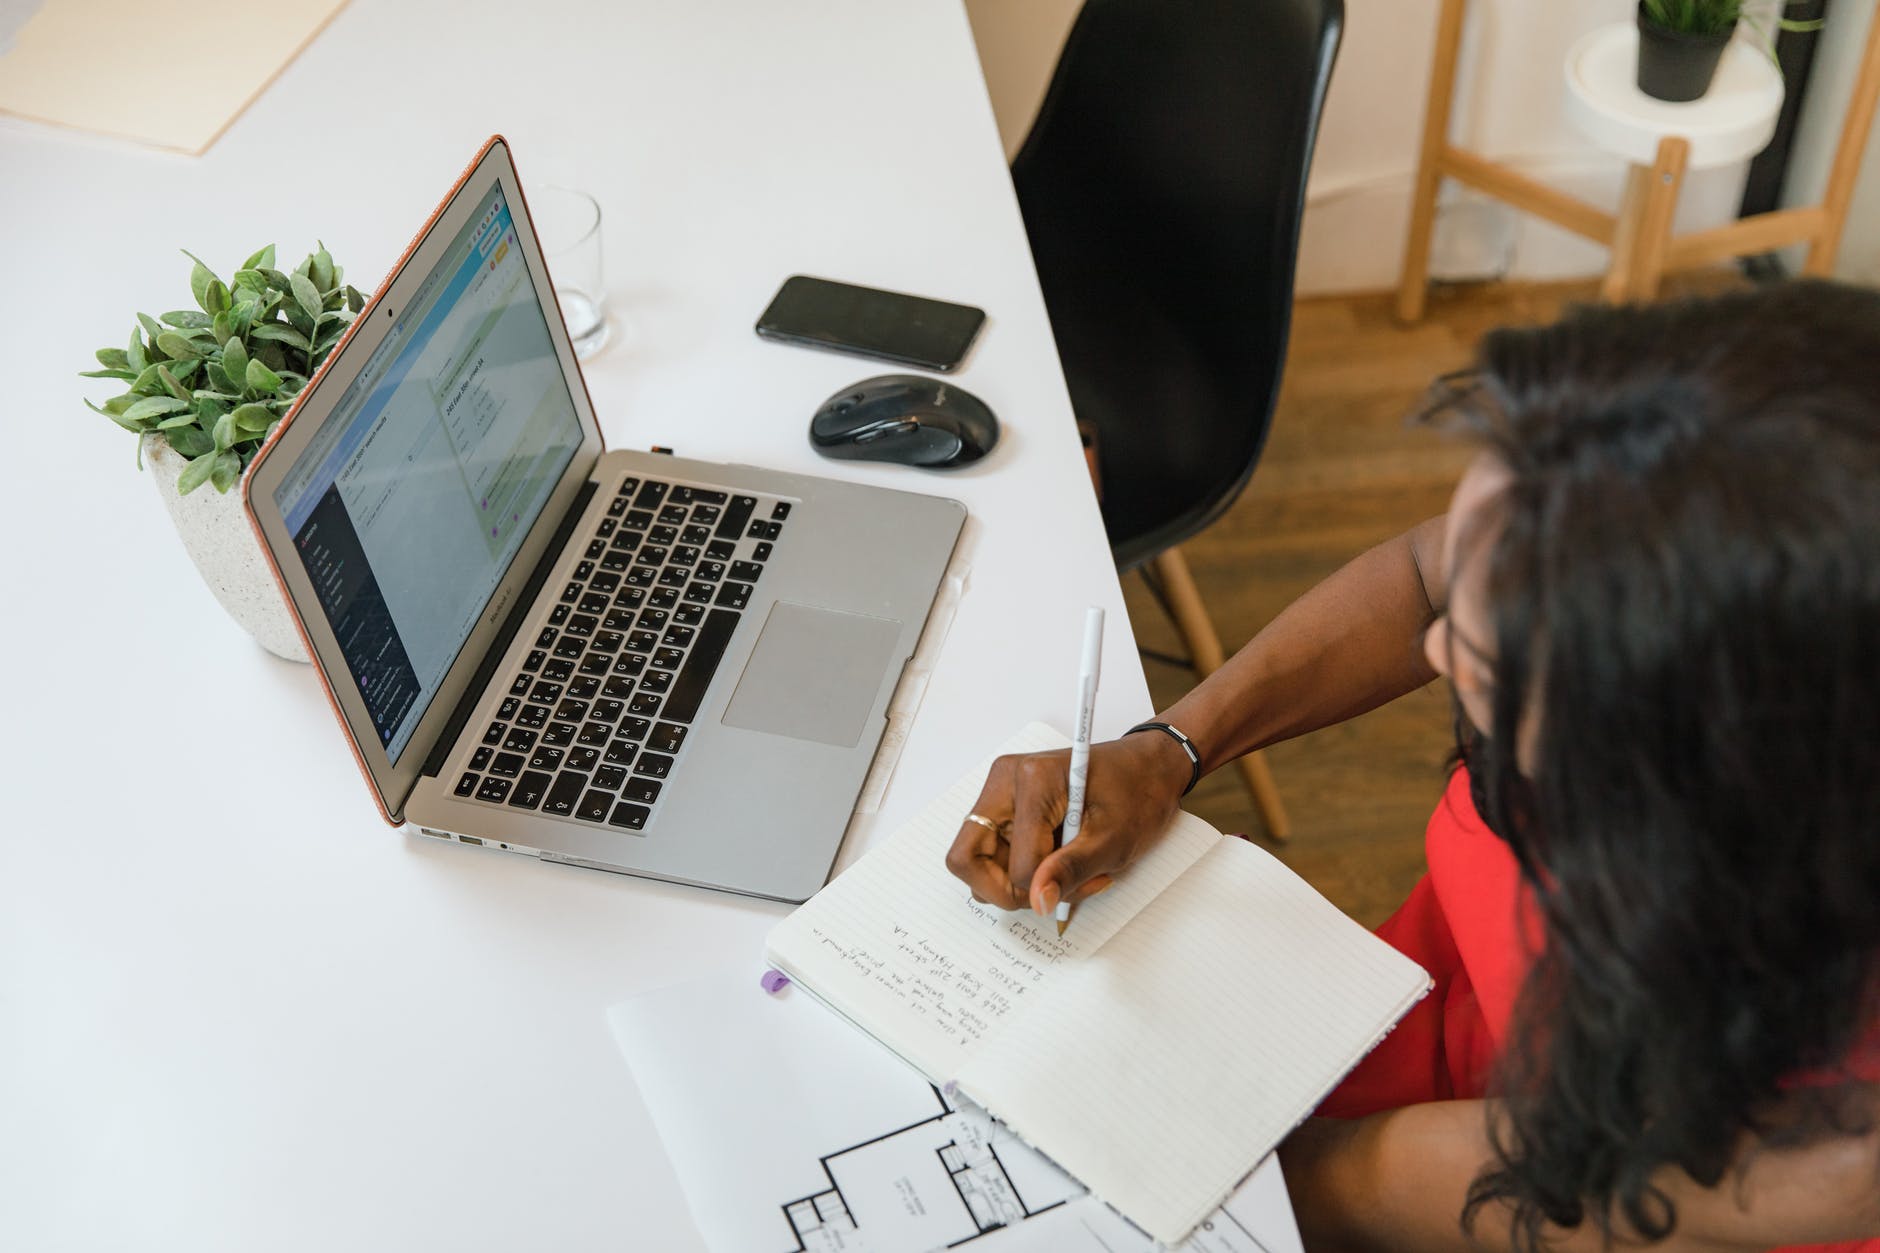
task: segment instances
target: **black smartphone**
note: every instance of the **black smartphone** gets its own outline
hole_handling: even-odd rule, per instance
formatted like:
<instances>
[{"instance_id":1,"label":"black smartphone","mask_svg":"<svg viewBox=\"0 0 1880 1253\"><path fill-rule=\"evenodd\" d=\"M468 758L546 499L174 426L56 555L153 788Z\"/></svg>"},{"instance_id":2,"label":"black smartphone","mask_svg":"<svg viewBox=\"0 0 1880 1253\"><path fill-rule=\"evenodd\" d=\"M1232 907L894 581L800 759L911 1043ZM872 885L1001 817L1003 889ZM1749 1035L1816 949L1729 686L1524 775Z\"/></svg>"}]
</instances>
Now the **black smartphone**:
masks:
<instances>
[{"instance_id":1,"label":"black smartphone","mask_svg":"<svg viewBox=\"0 0 1880 1253\"><path fill-rule=\"evenodd\" d=\"M757 335L776 341L838 351L943 372L952 371L962 362L986 318L983 309L801 275L787 278L756 324Z\"/></svg>"}]
</instances>

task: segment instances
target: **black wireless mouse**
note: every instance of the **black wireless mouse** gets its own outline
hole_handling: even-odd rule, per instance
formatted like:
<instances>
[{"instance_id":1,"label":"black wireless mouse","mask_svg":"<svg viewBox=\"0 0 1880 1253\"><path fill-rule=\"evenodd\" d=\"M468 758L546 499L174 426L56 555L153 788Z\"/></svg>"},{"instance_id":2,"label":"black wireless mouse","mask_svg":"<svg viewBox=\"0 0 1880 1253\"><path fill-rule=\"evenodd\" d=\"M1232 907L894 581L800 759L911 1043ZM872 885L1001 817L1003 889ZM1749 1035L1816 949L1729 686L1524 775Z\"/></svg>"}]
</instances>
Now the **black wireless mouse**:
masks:
<instances>
[{"instance_id":1,"label":"black wireless mouse","mask_svg":"<svg viewBox=\"0 0 1880 1253\"><path fill-rule=\"evenodd\" d=\"M1000 428L995 415L980 399L947 380L916 375L899 374L874 377L849 386L827 400L816 412L810 425L810 439L817 452L830 458L887 461L933 469L957 468L979 460L995 446Z\"/></svg>"}]
</instances>

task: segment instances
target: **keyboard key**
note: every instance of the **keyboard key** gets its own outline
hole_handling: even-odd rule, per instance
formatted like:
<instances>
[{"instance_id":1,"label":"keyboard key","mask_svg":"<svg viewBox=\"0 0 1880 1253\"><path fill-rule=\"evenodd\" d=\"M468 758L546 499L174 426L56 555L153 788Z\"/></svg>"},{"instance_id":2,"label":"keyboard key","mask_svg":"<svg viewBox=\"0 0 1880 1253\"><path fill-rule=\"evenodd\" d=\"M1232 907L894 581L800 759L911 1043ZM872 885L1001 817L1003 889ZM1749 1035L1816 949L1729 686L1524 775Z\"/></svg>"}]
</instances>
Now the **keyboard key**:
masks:
<instances>
[{"instance_id":1,"label":"keyboard key","mask_svg":"<svg viewBox=\"0 0 1880 1253\"><path fill-rule=\"evenodd\" d=\"M628 707L633 714L649 717L655 716L659 713L661 706L660 698L643 690L631 698Z\"/></svg>"},{"instance_id":2,"label":"keyboard key","mask_svg":"<svg viewBox=\"0 0 1880 1253\"><path fill-rule=\"evenodd\" d=\"M648 480L640 488L633 501L633 508L643 511L657 508L664 500L668 491L668 484L655 480Z\"/></svg>"},{"instance_id":3,"label":"keyboard key","mask_svg":"<svg viewBox=\"0 0 1880 1253\"><path fill-rule=\"evenodd\" d=\"M552 772L558 769L562 763L565 749L543 746L537 748L527 764L533 769Z\"/></svg>"},{"instance_id":4,"label":"keyboard key","mask_svg":"<svg viewBox=\"0 0 1880 1253\"><path fill-rule=\"evenodd\" d=\"M709 613L666 706L665 716L670 722L689 723L696 717L709 683L721 660L739 620L739 614L725 609L714 608Z\"/></svg>"},{"instance_id":5,"label":"keyboard key","mask_svg":"<svg viewBox=\"0 0 1880 1253\"><path fill-rule=\"evenodd\" d=\"M685 658L685 653L681 649L666 647L661 647L654 651L651 658L651 665L662 669L675 670L682 664Z\"/></svg>"},{"instance_id":6,"label":"keyboard key","mask_svg":"<svg viewBox=\"0 0 1880 1253\"><path fill-rule=\"evenodd\" d=\"M585 650L585 643L579 636L567 635L558 641L553 651L556 657L572 660L579 658Z\"/></svg>"},{"instance_id":7,"label":"keyboard key","mask_svg":"<svg viewBox=\"0 0 1880 1253\"><path fill-rule=\"evenodd\" d=\"M661 565L666 561L668 554L667 548L649 544L639 550L636 556L636 563L643 565L654 566Z\"/></svg>"},{"instance_id":8,"label":"keyboard key","mask_svg":"<svg viewBox=\"0 0 1880 1253\"><path fill-rule=\"evenodd\" d=\"M618 517L625 512L629 502L622 498L617 498L609 503L607 512L610 517Z\"/></svg>"},{"instance_id":9,"label":"keyboard key","mask_svg":"<svg viewBox=\"0 0 1880 1253\"><path fill-rule=\"evenodd\" d=\"M560 627L565 622L570 612L570 606L563 603L557 603L551 611L548 621L550 626Z\"/></svg>"},{"instance_id":10,"label":"keyboard key","mask_svg":"<svg viewBox=\"0 0 1880 1253\"><path fill-rule=\"evenodd\" d=\"M518 726L512 728L505 738L502 747L510 752L525 753L533 748L538 734L534 731Z\"/></svg>"},{"instance_id":11,"label":"keyboard key","mask_svg":"<svg viewBox=\"0 0 1880 1253\"><path fill-rule=\"evenodd\" d=\"M590 560L597 560L604 556L607 547L603 538L596 538L589 541L583 555Z\"/></svg>"},{"instance_id":12,"label":"keyboard key","mask_svg":"<svg viewBox=\"0 0 1880 1253\"><path fill-rule=\"evenodd\" d=\"M555 628L546 626L540 631L536 640L536 647L543 649L552 647L559 637L559 633Z\"/></svg>"},{"instance_id":13,"label":"keyboard key","mask_svg":"<svg viewBox=\"0 0 1880 1253\"><path fill-rule=\"evenodd\" d=\"M670 647L682 648L690 644L694 638L696 633L693 627L682 625L674 625L667 628L663 637L663 642Z\"/></svg>"},{"instance_id":14,"label":"keyboard key","mask_svg":"<svg viewBox=\"0 0 1880 1253\"><path fill-rule=\"evenodd\" d=\"M771 519L779 521L786 519L790 515L791 503L784 501L778 501L773 506L771 513Z\"/></svg>"},{"instance_id":15,"label":"keyboard key","mask_svg":"<svg viewBox=\"0 0 1880 1253\"><path fill-rule=\"evenodd\" d=\"M577 772L565 770L557 776L547 792L542 805L543 812L559 815L571 814L584 789L586 781L585 776Z\"/></svg>"},{"instance_id":16,"label":"keyboard key","mask_svg":"<svg viewBox=\"0 0 1880 1253\"><path fill-rule=\"evenodd\" d=\"M688 728L668 722L660 722L655 727L647 742L648 747L662 753L676 753L682 747Z\"/></svg>"},{"instance_id":17,"label":"keyboard key","mask_svg":"<svg viewBox=\"0 0 1880 1253\"><path fill-rule=\"evenodd\" d=\"M647 670L641 680L641 690L658 695L666 693L669 689L675 676L674 670Z\"/></svg>"},{"instance_id":18,"label":"keyboard key","mask_svg":"<svg viewBox=\"0 0 1880 1253\"><path fill-rule=\"evenodd\" d=\"M653 524L654 518L651 510L635 510L628 513L623 520L623 525L637 530L644 531Z\"/></svg>"},{"instance_id":19,"label":"keyboard key","mask_svg":"<svg viewBox=\"0 0 1880 1253\"><path fill-rule=\"evenodd\" d=\"M583 595L578 606L582 613L586 615L597 615L605 612L611 602L611 596L593 591L589 591Z\"/></svg>"},{"instance_id":20,"label":"keyboard key","mask_svg":"<svg viewBox=\"0 0 1880 1253\"><path fill-rule=\"evenodd\" d=\"M695 508L692 514L693 523L709 527L718 522L721 516L721 508L708 505L702 505Z\"/></svg>"},{"instance_id":21,"label":"keyboard key","mask_svg":"<svg viewBox=\"0 0 1880 1253\"><path fill-rule=\"evenodd\" d=\"M640 755L633 769L635 774L660 779L666 778L673 762L673 757L651 751L644 751Z\"/></svg>"},{"instance_id":22,"label":"keyboard key","mask_svg":"<svg viewBox=\"0 0 1880 1253\"><path fill-rule=\"evenodd\" d=\"M767 561L771 557L773 546L768 542L761 542L755 546L752 556L752 560L759 563Z\"/></svg>"},{"instance_id":23,"label":"keyboard key","mask_svg":"<svg viewBox=\"0 0 1880 1253\"><path fill-rule=\"evenodd\" d=\"M547 659L546 651L535 649L528 654L523 665L525 671L534 672L540 670Z\"/></svg>"},{"instance_id":24,"label":"keyboard key","mask_svg":"<svg viewBox=\"0 0 1880 1253\"><path fill-rule=\"evenodd\" d=\"M768 541L775 541L780 537L781 531L781 524L775 521L766 524L764 537L763 538Z\"/></svg>"},{"instance_id":25,"label":"keyboard key","mask_svg":"<svg viewBox=\"0 0 1880 1253\"><path fill-rule=\"evenodd\" d=\"M668 497L668 501L673 504L691 504L695 498L695 489L685 485L679 485L674 487Z\"/></svg>"},{"instance_id":26,"label":"keyboard key","mask_svg":"<svg viewBox=\"0 0 1880 1253\"><path fill-rule=\"evenodd\" d=\"M623 572L629 568L631 563L631 555L629 551L610 550L607 555L601 559L600 565L608 571Z\"/></svg>"},{"instance_id":27,"label":"keyboard key","mask_svg":"<svg viewBox=\"0 0 1880 1253\"><path fill-rule=\"evenodd\" d=\"M767 530L770 524L760 520L752 520L746 533L747 538L762 539L767 538Z\"/></svg>"},{"instance_id":28,"label":"keyboard key","mask_svg":"<svg viewBox=\"0 0 1880 1253\"><path fill-rule=\"evenodd\" d=\"M701 581L710 582L717 582L724 574L727 568L724 562L713 560L708 560L698 565L694 571L695 577Z\"/></svg>"},{"instance_id":29,"label":"keyboard key","mask_svg":"<svg viewBox=\"0 0 1880 1253\"><path fill-rule=\"evenodd\" d=\"M678 592L671 588L662 587L653 590L648 597L647 604L655 609L672 609L678 602Z\"/></svg>"},{"instance_id":30,"label":"keyboard key","mask_svg":"<svg viewBox=\"0 0 1880 1253\"><path fill-rule=\"evenodd\" d=\"M570 697L562 701L555 712L555 716L558 720L577 723L586 718L589 707L588 702Z\"/></svg>"},{"instance_id":31,"label":"keyboard key","mask_svg":"<svg viewBox=\"0 0 1880 1253\"><path fill-rule=\"evenodd\" d=\"M634 621L634 613L630 610L617 607L610 610L602 619L602 625L607 631L623 632L629 629Z\"/></svg>"},{"instance_id":32,"label":"keyboard key","mask_svg":"<svg viewBox=\"0 0 1880 1253\"><path fill-rule=\"evenodd\" d=\"M574 725L566 722L552 722L542 733L540 743L556 747L564 747L572 743L576 729Z\"/></svg>"},{"instance_id":33,"label":"keyboard key","mask_svg":"<svg viewBox=\"0 0 1880 1253\"><path fill-rule=\"evenodd\" d=\"M587 613L572 615L563 634L584 638L590 637L598 625L598 619ZM606 598L602 598L604 608Z\"/></svg>"},{"instance_id":34,"label":"keyboard key","mask_svg":"<svg viewBox=\"0 0 1880 1253\"><path fill-rule=\"evenodd\" d=\"M696 625L703 620L704 611L698 604L685 604L674 611L673 620L684 625Z\"/></svg>"},{"instance_id":35,"label":"keyboard key","mask_svg":"<svg viewBox=\"0 0 1880 1253\"><path fill-rule=\"evenodd\" d=\"M618 576L612 573L601 571L592 576L588 582L589 587L592 592L611 594L619 584Z\"/></svg>"},{"instance_id":36,"label":"keyboard key","mask_svg":"<svg viewBox=\"0 0 1880 1253\"><path fill-rule=\"evenodd\" d=\"M616 805L609 819L610 824L630 830L643 830L651 811L642 806L622 802Z\"/></svg>"},{"instance_id":37,"label":"keyboard key","mask_svg":"<svg viewBox=\"0 0 1880 1253\"><path fill-rule=\"evenodd\" d=\"M751 588L749 584L728 581L719 588L715 604L733 609L744 609L748 603Z\"/></svg>"},{"instance_id":38,"label":"keyboard key","mask_svg":"<svg viewBox=\"0 0 1880 1253\"><path fill-rule=\"evenodd\" d=\"M464 797L472 795L476 791L480 776L474 773L464 773L455 786L454 793L457 797Z\"/></svg>"},{"instance_id":39,"label":"keyboard key","mask_svg":"<svg viewBox=\"0 0 1880 1253\"><path fill-rule=\"evenodd\" d=\"M480 771L485 769L492 756L493 750L487 746L480 746L474 752L469 765L470 770Z\"/></svg>"},{"instance_id":40,"label":"keyboard key","mask_svg":"<svg viewBox=\"0 0 1880 1253\"><path fill-rule=\"evenodd\" d=\"M598 526L596 533L599 538L604 540L610 538L614 533L618 526L617 520L612 517L602 518Z\"/></svg>"},{"instance_id":41,"label":"keyboard key","mask_svg":"<svg viewBox=\"0 0 1880 1253\"><path fill-rule=\"evenodd\" d=\"M689 511L683 506L669 504L659 510L658 518L661 523L674 526L684 524L687 520Z\"/></svg>"},{"instance_id":42,"label":"keyboard key","mask_svg":"<svg viewBox=\"0 0 1880 1253\"><path fill-rule=\"evenodd\" d=\"M614 804L614 798L606 792L598 790L589 790L582 799L576 809L575 816L587 821L599 823L606 820Z\"/></svg>"},{"instance_id":43,"label":"keyboard key","mask_svg":"<svg viewBox=\"0 0 1880 1253\"><path fill-rule=\"evenodd\" d=\"M649 541L653 544L669 547L677 541L679 532L675 525L656 525L649 530L648 535Z\"/></svg>"},{"instance_id":44,"label":"keyboard key","mask_svg":"<svg viewBox=\"0 0 1880 1253\"><path fill-rule=\"evenodd\" d=\"M626 639L626 645L630 650L643 653L651 651L658 643L658 636L651 630L641 629L629 633Z\"/></svg>"},{"instance_id":45,"label":"keyboard key","mask_svg":"<svg viewBox=\"0 0 1880 1253\"><path fill-rule=\"evenodd\" d=\"M635 685L631 679L618 676L610 676L602 689L608 698L623 701L632 694Z\"/></svg>"},{"instance_id":46,"label":"keyboard key","mask_svg":"<svg viewBox=\"0 0 1880 1253\"><path fill-rule=\"evenodd\" d=\"M713 603L713 585L703 581L695 581L688 586L684 595L688 602L701 605ZM734 607L741 608L742 604Z\"/></svg>"},{"instance_id":47,"label":"keyboard key","mask_svg":"<svg viewBox=\"0 0 1880 1253\"><path fill-rule=\"evenodd\" d=\"M609 668L611 659L608 653L601 652L593 652L583 658L580 664L580 672L586 675L597 676L604 675Z\"/></svg>"},{"instance_id":48,"label":"keyboard key","mask_svg":"<svg viewBox=\"0 0 1880 1253\"><path fill-rule=\"evenodd\" d=\"M506 696L501 702L496 717L503 720L513 720L521 704L515 696Z\"/></svg>"},{"instance_id":49,"label":"keyboard key","mask_svg":"<svg viewBox=\"0 0 1880 1253\"><path fill-rule=\"evenodd\" d=\"M506 799L512 785L509 780L490 776L484 779L475 794L476 798L483 801L500 804Z\"/></svg>"},{"instance_id":50,"label":"keyboard key","mask_svg":"<svg viewBox=\"0 0 1880 1253\"><path fill-rule=\"evenodd\" d=\"M579 676L570 682L568 686L568 694L576 700L590 700L599 689L600 683L599 679L591 676Z\"/></svg>"},{"instance_id":51,"label":"keyboard key","mask_svg":"<svg viewBox=\"0 0 1880 1253\"><path fill-rule=\"evenodd\" d=\"M670 560L674 565L689 566L694 565L699 559L700 555L699 548L681 545L673 549Z\"/></svg>"},{"instance_id":52,"label":"keyboard key","mask_svg":"<svg viewBox=\"0 0 1880 1253\"><path fill-rule=\"evenodd\" d=\"M649 608L640 613L639 626L642 631L657 631L666 625L668 614L665 609Z\"/></svg>"},{"instance_id":53,"label":"keyboard key","mask_svg":"<svg viewBox=\"0 0 1880 1253\"><path fill-rule=\"evenodd\" d=\"M612 724L617 722L625 710L623 700L610 698L598 700L593 704L592 715L595 721Z\"/></svg>"},{"instance_id":54,"label":"keyboard key","mask_svg":"<svg viewBox=\"0 0 1880 1253\"><path fill-rule=\"evenodd\" d=\"M623 796L649 805L656 802L662 787L661 783L652 779L640 777L630 779L625 785L622 791Z\"/></svg>"},{"instance_id":55,"label":"keyboard key","mask_svg":"<svg viewBox=\"0 0 1880 1253\"><path fill-rule=\"evenodd\" d=\"M600 750L593 747L578 747L569 751L566 765L568 769L580 771L585 774L590 773L599 765L601 758Z\"/></svg>"},{"instance_id":56,"label":"keyboard key","mask_svg":"<svg viewBox=\"0 0 1880 1253\"><path fill-rule=\"evenodd\" d=\"M640 481L637 477L628 476L617 490L617 496L624 498L629 498L639 489Z\"/></svg>"},{"instance_id":57,"label":"keyboard key","mask_svg":"<svg viewBox=\"0 0 1880 1253\"><path fill-rule=\"evenodd\" d=\"M757 563L741 561L734 561L730 566L730 578L747 583L754 583L762 575L763 567Z\"/></svg>"},{"instance_id":58,"label":"keyboard key","mask_svg":"<svg viewBox=\"0 0 1880 1253\"><path fill-rule=\"evenodd\" d=\"M638 608L644 601L647 595L643 588L628 586L624 586L615 594L615 606L630 609Z\"/></svg>"},{"instance_id":59,"label":"keyboard key","mask_svg":"<svg viewBox=\"0 0 1880 1253\"><path fill-rule=\"evenodd\" d=\"M718 521L714 531L715 538L734 540L740 536L756 504L755 496L737 495L732 497L722 516Z\"/></svg>"},{"instance_id":60,"label":"keyboard key","mask_svg":"<svg viewBox=\"0 0 1880 1253\"><path fill-rule=\"evenodd\" d=\"M652 724L648 719L636 717L629 717L622 722L620 729L620 735L635 742L644 741L651 728Z\"/></svg>"},{"instance_id":61,"label":"keyboard key","mask_svg":"<svg viewBox=\"0 0 1880 1253\"><path fill-rule=\"evenodd\" d=\"M624 641L624 636L621 632L609 631L602 631L595 636L591 643L591 647L603 652L612 653L619 651Z\"/></svg>"},{"instance_id":62,"label":"keyboard key","mask_svg":"<svg viewBox=\"0 0 1880 1253\"><path fill-rule=\"evenodd\" d=\"M735 552L736 546L734 542L726 540L714 540L706 546L706 555L710 558L717 561L725 561L731 559Z\"/></svg>"},{"instance_id":63,"label":"keyboard key","mask_svg":"<svg viewBox=\"0 0 1880 1253\"><path fill-rule=\"evenodd\" d=\"M605 761L615 766L623 767L629 765L638 750L636 745L629 740L615 739L607 748L604 757Z\"/></svg>"},{"instance_id":64,"label":"keyboard key","mask_svg":"<svg viewBox=\"0 0 1880 1253\"><path fill-rule=\"evenodd\" d=\"M485 745L494 746L500 744L508 729L507 724L500 722L493 722L484 734L481 742Z\"/></svg>"},{"instance_id":65,"label":"keyboard key","mask_svg":"<svg viewBox=\"0 0 1880 1253\"><path fill-rule=\"evenodd\" d=\"M685 527L680 536L680 541L684 544L696 547L705 545L711 539L709 528L695 523Z\"/></svg>"},{"instance_id":66,"label":"keyboard key","mask_svg":"<svg viewBox=\"0 0 1880 1253\"><path fill-rule=\"evenodd\" d=\"M522 696L527 694L530 688L531 678L526 674L518 674L509 688L509 694L513 696Z\"/></svg>"},{"instance_id":67,"label":"keyboard key","mask_svg":"<svg viewBox=\"0 0 1880 1253\"><path fill-rule=\"evenodd\" d=\"M577 737L579 744L598 747L606 744L611 735L611 730L607 725L595 722L587 722L581 729Z\"/></svg>"},{"instance_id":68,"label":"keyboard key","mask_svg":"<svg viewBox=\"0 0 1880 1253\"><path fill-rule=\"evenodd\" d=\"M584 560L577 564L573 572L573 577L577 580L585 581L594 571L593 562Z\"/></svg>"},{"instance_id":69,"label":"keyboard key","mask_svg":"<svg viewBox=\"0 0 1880 1253\"><path fill-rule=\"evenodd\" d=\"M565 682L573 672L573 664L563 659L557 659L548 662L541 670L543 677L556 682Z\"/></svg>"},{"instance_id":70,"label":"keyboard key","mask_svg":"<svg viewBox=\"0 0 1880 1253\"><path fill-rule=\"evenodd\" d=\"M651 567L636 564L624 573L624 579L627 584L634 587L649 587L653 585L655 577L655 570Z\"/></svg>"},{"instance_id":71,"label":"keyboard key","mask_svg":"<svg viewBox=\"0 0 1880 1253\"><path fill-rule=\"evenodd\" d=\"M595 787L609 791L618 792L628 776L626 770L618 765L607 765L597 768L592 781Z\"/></svg>"},{"instance_id":72,"label":"keyboard key","mask_svg":"<svg viewBox=\"0 0 1880 1253\"><path fill-rule=\"evenodd\" d=\"M689 572L684 566L672 565L661 570L657 581L662 587L677 588L683 588L690 577Z\"/></svg>"},{"instance_id":73,"label":"keyboard key","mask_svg":"<svg viewBox=\"0 0 1880 1253\"><path fill-rule=\"evenodd\" d=\"M520 726L538 729L544 725L548 719L549 710L546 704L536 704L532 703L524 706L518 715L517 721Z\"/></svg>"},{"instance_id":74,"label":"keyboard key","mask_svg":"<svg viewBox=\"0 0 1880 1253\"><path fill-rule=\"evenodd\" d=\"M550 705L559 700L563 690L562 685L546 681L537 681L529 693L529 699L534 702Z\"/></svg>"},{"instance_id":75,"label":"keyboard key","mask_svg":"<svg viewBox=\"0 0 1880 1253\"><path fill-rule=\"evenodd\" d=\"M727 495L724 491L713 489L699 488L694 491L694 499L702 504L723 506L727 499Z\"/></svg>"},{"instance_id":76,"label":"keyboard key","mask_svg":"<svg viewBox=\"0 0 1880 1253\"><path fill-rule=\"evenodd\" d=\"M622 530L613 536L610 546L610 550L616 552L632 552L640 548L643 537L643 532L636 530Z\"/></svg>"},{"instance_id":77,"label":"keyboard key","mask_svg":"<svg viewBox=\"0 0 1880 1253\"><path fill-rule=\"evenodd\" d=\"M612 669L614 674L632 677L640 675L645 665L645 655L632 653L622 653L614 662ZM600 653L596 656L605 656Z\"/></svg>"},{"instance_id":78,"label":"keyboard key","mask_svg":"<svg viewBox=\"0 0 1880 1253\"><path fill-rule=\"evenodd\" d=\"M559 600L565 603L572 603L578 599L582 590L582 584L578 582L569 582L565 586Z\"/></svg>"},{"instance_id":79,"label":"keyboard key","mask_svg":"<svg viewBox=\"0 0 1880 1253\"><path fill-rule=\"evenodd\" d=\"M513 791L508 803L515 808L535 809L540 805L551 784L551 774L538 771L526 771L516 780Z\"/></svg>"},{"instance_id":80,"label":"keyboard key","mask_svg":"<svg viewBox=\"0 0 1880 1253\"><path fill-rule=\"evenodd\" d=\"M521 772L526 760L520 753L504 752L496 754L490 768L490 773L513 779Z\"/></svg>"}]
</instances>

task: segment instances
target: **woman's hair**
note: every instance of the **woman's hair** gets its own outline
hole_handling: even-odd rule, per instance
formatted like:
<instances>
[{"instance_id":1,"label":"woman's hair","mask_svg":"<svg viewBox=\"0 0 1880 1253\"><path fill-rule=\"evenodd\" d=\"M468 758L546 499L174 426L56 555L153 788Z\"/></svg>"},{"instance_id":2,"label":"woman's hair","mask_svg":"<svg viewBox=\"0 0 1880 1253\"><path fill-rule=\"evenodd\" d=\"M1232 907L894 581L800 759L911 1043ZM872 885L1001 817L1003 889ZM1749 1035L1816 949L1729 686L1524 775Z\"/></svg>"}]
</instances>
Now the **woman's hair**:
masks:
<instances>
[{"instance_id":1,"label":"woman's hair","mask_svg":"<svg viewBox=\"0 0 1880 1253\"><path fill-rule=\"evenodd\" d=\"M1677 1213L1651 1176L1673 1164L1707 1187L1722 1182L1749 1142L1781 1146L1864 1132L1844 1063L1880 1020L1880 292L1799 281L1707 299L1645 307L1580 309L1553 326L1488 334L1466 386L1452 386L1437 408L1458 418L1511 473L1483 547L1493 639L1492 726L1465 750L1483 819L1510 845L1533 897L1544 942L1524 984L1494 1088L1504 1115L1493 1125L1497 1161L1472 1184L1466 1220L1490 1202L1511 1205L1519 1247L1538 1248L1546 1224L1631 1228L1653 1240L1672 1232ZM1528 771L1516 760L1523 717L1531 719Z\"/></svg>"}]
</instances>

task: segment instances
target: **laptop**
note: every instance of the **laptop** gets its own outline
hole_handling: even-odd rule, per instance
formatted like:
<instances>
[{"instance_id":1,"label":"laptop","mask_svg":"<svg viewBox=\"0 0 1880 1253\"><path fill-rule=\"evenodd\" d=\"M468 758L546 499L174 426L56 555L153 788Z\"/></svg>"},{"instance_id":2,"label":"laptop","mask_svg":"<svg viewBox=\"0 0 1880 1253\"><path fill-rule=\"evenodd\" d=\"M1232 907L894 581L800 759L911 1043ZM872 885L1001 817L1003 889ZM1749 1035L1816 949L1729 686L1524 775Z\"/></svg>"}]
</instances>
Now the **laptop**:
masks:
<instances>
[{"instance_id":1,"label":"laptop","mask_svg":"<svg viewBox=\"0 0 1880 1253\"><path fill-rule=\"evenodd\" d=\"M504 139L486 144L254 461L244 479L243 500L382 813L432 834L548 860L790 901L805 900L825 882L885 727L887 705L930 611L966 516L957 501L789 473L604 447Z\"/></svg>"}]
</instances>

